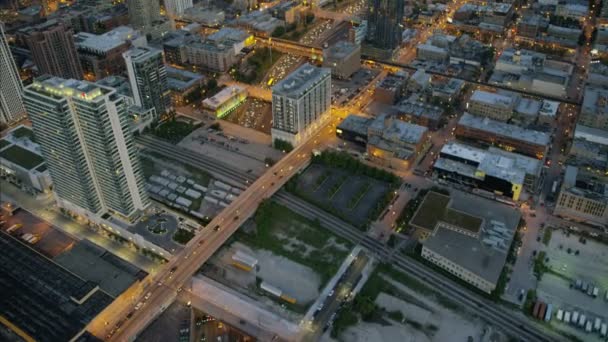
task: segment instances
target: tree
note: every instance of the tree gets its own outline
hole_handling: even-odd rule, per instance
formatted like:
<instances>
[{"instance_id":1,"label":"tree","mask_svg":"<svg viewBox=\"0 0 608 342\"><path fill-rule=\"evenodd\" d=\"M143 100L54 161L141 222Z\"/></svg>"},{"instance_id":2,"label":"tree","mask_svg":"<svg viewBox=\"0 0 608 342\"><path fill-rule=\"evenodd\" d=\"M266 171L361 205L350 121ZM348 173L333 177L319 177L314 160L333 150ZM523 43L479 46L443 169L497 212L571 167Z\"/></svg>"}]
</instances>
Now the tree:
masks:
<instances>
[{"instance_id":1,"label":"tree","mask_svg":"<svg viewBox=\"0 0 608 342\"><path fill-rule=\"evenodd\" d=\"M315 18L314 14L312 13L308 13L306 16L306 24L310 24Z\"/></svg>"},{"instance_id":2,"label":"tree","mask_svg":"<svg viewBox=\"0 0 608 342\"><path fill-rule=\"evenodd\" d=\"M207 85L206 85L208 90L212 90L216 88L217 88L217 80L215 78L211 78L207 81Z\"/></svg>"},{"instance_id":3,"label":"tree","mask_svg":"<svg viewBox=\"0 0 608 342\"><path fill-rule=\"evenodd\" d=\"M285 28L282 26L280 26L276 28L275 29L270 36L274 37L280 37L285 34Z\"/></svg>"}]
</instances>

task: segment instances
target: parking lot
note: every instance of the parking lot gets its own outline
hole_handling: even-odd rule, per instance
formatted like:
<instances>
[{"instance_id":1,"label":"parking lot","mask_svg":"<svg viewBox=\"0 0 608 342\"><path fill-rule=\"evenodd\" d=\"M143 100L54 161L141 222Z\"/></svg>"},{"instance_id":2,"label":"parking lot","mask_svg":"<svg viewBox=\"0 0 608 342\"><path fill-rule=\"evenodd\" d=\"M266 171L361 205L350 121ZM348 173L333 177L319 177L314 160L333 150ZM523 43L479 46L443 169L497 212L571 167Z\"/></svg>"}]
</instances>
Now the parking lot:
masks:
<instances>
[{"instance_id":1,"label":"parking lot","mask_svg":"<svg viewBox=\"0 0 608 342\"><path fill-rule=\"evenodd\" d=\"M388 183L382 182L363 175L353 175L346 171L317 164L313 164L298 178L297 187L298 191L321 206L328 207L345 214L344 216L352 223L359 226L376 217L370 217L376 206L390 188Z\"/></svg>"},{"instance_id":2,"label":"parking lot","mask_svg":"<svg viewBox=\"0 0 608 342\"><path fill-rule=\"evenodd\" d=\"M225 120L247 128L251 128L255 130L266 134L270 134L272 117L271 103L254 98L248 98L244 104L238 108L232 113L227 116Z\"/></svg>"},{"instance_id":3,"label":"parking lot","mask_svg":"<svg viewBox=\"0 0 608 342\"><path fill-rule=\"evenodd\" d=\"M555 305L559 308L570 309L576 309L581 312L587 312L588 316L603 317L604 321L608 320L608 303L605 299L605 295L608 288L608 247L588 239L584 244L579 241L579 235L565 233L561 230L554 230L548 246L545 250L549 261L546 263L557 275L549 273L544 274L538 286L537 292L539 297ZM598 288L598 294L597 298L576 289L573 285L577 279Z\"/></svg>"},{"instance_id":4,"label":"parking lot","mask_svg":"<svg viewBox=\"0 0 608 342\"><path fill-rule=\"evenodd\" d=\"M5 231L17 224L17 228L10 233L16 237L24 236L24 234L30 234L36 237L32 244L36 250L50 258L53 258L63 252L73 244L75 240L59 230L55 229L47 222L41 220L23 209L16 210L13 216L9 216L7 212L2 211L0 221L5 221L1 228Z\"/></svg>"}]
</instances>

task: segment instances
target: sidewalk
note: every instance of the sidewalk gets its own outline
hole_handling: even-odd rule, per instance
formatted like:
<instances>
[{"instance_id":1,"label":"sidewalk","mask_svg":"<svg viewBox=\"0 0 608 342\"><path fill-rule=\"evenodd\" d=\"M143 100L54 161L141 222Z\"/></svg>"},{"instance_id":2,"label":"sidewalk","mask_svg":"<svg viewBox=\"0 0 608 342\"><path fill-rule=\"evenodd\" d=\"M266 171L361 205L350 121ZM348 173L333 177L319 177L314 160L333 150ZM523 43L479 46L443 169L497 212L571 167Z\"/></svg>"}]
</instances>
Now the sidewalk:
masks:
<instances>
[{"instance_id":1,"label":"sidewalk","mask_svg":"<svg viewBox=\"0 0 608 342\"><path fill-rule=\"evenodd\" d=\"M16 203L29 212L40 219L49 223L55 228L67 234L77 240L81 240L86 239L140 268L149 273L154 273L158 268L158 264L124 245L112 240L107 237L96 232L83 223L72 220L62 215L54 205L54 203L50 195L41 195L34 197L23 192L13 185L3 180L0 180L0 187L2 191L0 194L0 200L5 201L11 201Z\"/></svg>"}]
</instances>

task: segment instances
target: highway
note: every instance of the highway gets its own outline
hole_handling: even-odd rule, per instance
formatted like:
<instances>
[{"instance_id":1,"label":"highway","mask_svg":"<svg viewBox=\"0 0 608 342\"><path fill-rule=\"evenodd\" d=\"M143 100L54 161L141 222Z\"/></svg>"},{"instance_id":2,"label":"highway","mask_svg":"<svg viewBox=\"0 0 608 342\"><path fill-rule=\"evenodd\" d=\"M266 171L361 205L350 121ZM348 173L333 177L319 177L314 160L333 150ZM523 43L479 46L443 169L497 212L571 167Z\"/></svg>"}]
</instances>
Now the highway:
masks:
<instances>
[{"instance_id":1,"label":"highway","mask_svg":"<svg viewBox=\"0 0 608 342\"><path fill-rule=\"evenodd\" d=\"M331 230L338 235L364 247L374 253L380 260L391 263L396 268L448 297L465 308L472 308L482 318L493 324L498 326L526 341L563 341L563 337L540 327L522 314L499 306L495 303L472 292L442 275L430 270L423 265L412 259L393 252L382 243L368 236L353 226L339 219L323 210L300 199L284 191L278 191L274 198L281 204L306 217L319 219L323 226ZM237 172L230 167L218 161L148 136L142 136L136 141L141 145L146 148L155 150L198 168L205 170L212 174L232 179L234 183L239 184L244 187L255 181L255 177L249 174Z\"/></svg>"},{"instance_id":2,"label":"highway","mask_svg":"<svg viewBox=\"0 0 608 342\"><path fill-rule=\"evenodd\" d=\"M210 222L207 229L193 238L186 246L183 251L176 255L156 274L147 278L142 282L139 294L130 297L120 296L87 326L87 330L97 337L115 341L124 341L131 340L142 330L173 301L185 282L196 272L257 209L260 203L280 189L286 181L302 168L308 164L310 155L319 142L315 139L309 139L279 161L253 183L234 201ZM163 152L168 156L174 156L179 148L173 145L170 150ZM321 132L332 122L328 120L317 129ZM134 310L134 303L145 302L139 310Z\"/></svg>"}]
</instances>

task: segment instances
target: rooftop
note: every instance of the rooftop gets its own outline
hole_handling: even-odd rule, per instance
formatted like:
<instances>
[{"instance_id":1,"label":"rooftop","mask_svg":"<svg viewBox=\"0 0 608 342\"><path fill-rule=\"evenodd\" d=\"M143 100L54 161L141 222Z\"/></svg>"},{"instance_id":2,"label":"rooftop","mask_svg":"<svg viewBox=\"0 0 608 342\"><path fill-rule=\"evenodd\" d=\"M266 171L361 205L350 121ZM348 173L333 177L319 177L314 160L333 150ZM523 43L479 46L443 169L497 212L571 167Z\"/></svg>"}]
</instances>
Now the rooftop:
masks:
<instances>
[{"instance_id":1,"label":"rooftop","mask_svg":"<svg viewBox=\"0 0 608 342\"><path fill-rule=\"evenodd\" d=\"M413 116L418 117L425 117L434 120L439 120L444 112L443 108L425 103L406 99L394 106L398 111L399 114L404 114Z\"/></svg>"},{"instance_id":2,"label":"rooftop","mask_svg":"<svg viewBox=\"0 0 608 342\"><path fill-rule=\"evenodd\" d=\"M210 108L215 108L217 107L226 101L232 98L237 94L241 94L247 90L241 86L233 85L225 88L213 96L208 98L203 101L203 105Z\"/></svg>"},{"instance_id":3,"label":"rooftop","mask_svg":"<svg viewBox=\"0 0 608 342\"><path fill-rule=\"evenodd\" d=\"M44 76L36 79L27 89L34 90L42 94L60 99L66 97L76 97L80 99L89 101L93 100L107 92L114 91L113 89L107 88L94 83L72 79L65 79L53 76Z\"/></svg>"},{"instance_id":4,"label":"rooftop","mask_svg":"<svg viewBox=\"0 0 608 342\"><path fill-rule=\"evenodd\" d=\"M597 113L597 114L608 115L608 89L606 89L590 86L585 87L583 103L582 108L582 112Z\"/></svg>"},{"instance_id":5,"label":"rooftop","mask_svg":"<svg viewBox=\"0 0 608 342\"><path fill-rule=\"evenodd\" d=\"M368 118L351 114L350 113L336 128L341 130L353 132L362 135L367 136L368 128L373 120L372 118Z\"/></svg>"},{"instance_id":6,"label":"rooftop","mask_svg":"<svg viewBox=\"0 0 608 342\"><path fill-rule=\"evenodd\" d=\"M601 179L574 166L568 165L565 172L563 185L562 186L562 191L566 191L574 194L580 196L590 199L603 202L608 204L608 183L605 179Z\"/></svg>"},{"instance_id":7,"label":"rooftop","mask_svg":"<svg viewBox=\"0 0 608 342\"><path fill-rule=\"evenodd\" d=\"M556 117L560 102L553 101L543 100L542 105L539 111L539 114L543 116L547 116Z\"/></svg>"},{"instance_id":8,"label":"rooftop","mask_svg":"<svg viewBox=\"0 0 608 342\"><path fill-rule=\"evenodd\" d=\"M447 206L447 210L453 210L459 212L461 216L467 217L476 229L476 236L467 235L442 225L436 229L432 228L433 234L423 243L425 247L493 283L497 282L507 257L508 250L522 215L515 208L471 194L451 189ZM436 215L431 209L442 210L433 203L441 195L430 191L421 206L425 206L428 198L432 196L426 213L430 216ZM442 204L447 200L443 199Z\"/></svg>"},{"instance_id":9,"label":"rooftop","mask_svg":"<svg viewBox=\"0 0 608 342\"><path fill-rule=\"evenodd\" d=\"M173 90L184 90L202 82L204 80L204 76L200 74L188 71L189 70L178 69L170 66L166 66L167 76L167 80L169 88Z\"/></svg>"},{"instance_id":10,"label":"rooftop","mask_svg":"<svg viewBox=\"0 0 608 342\"><path fill-rule=\"evenodd\" d=\"M550 138L548 134L543 132L525 129L521 127L490 119L486 117L478 117L465 112L458 122L459 125L476 129L503 136L527 142L531 144L547 146L550 142Z\"/></svg>"},{"instance_id":11,"label":"rooftop","mask_svg":"<svg viewBox=\"0 0 608 342\"><path fill-rule=\"evenodd\" d=\"M122 45L128 41L140 37L139 32L134 29L127 26L119 26L110 31L100 35L98 35L86 32L78 32L74 37L76 48L89 50L91 51L106 52Z\"/></svg>"},{"instance_id":12,"label":"rooftop","mask_svg":"<svg viewBox=\"0 0 608 342\"><path fill-rule=\"evenodd\" d=\"M146 59L152 56L161 55L162 55L162 51L151 47L146 46L144 47L136 47L129 50L123 53L124 58L130 58L135 61L141 61Z\"/></svg>"},{"instance_id":13,"label":"rooftop","mask_svg":"<svg viewBox=\"0 0 608 342\"><path fill-rule=\"evenodd\" d=\"M370 126L371 129L376 132L380 132L383 139L393 142L397 142L411 144L416 144L420 142L428 130L426 127L406 122L398 119L390 118L385 114L382 114L373 121Z\"/></svg>"},{"instance_id":14,"label":"rooftop","mask_svg":"<svg viewBox=\"0 0 608 342\"><path fill-rule=\"evenodd\" d=\"M359 45L345 41L340 41L324 50L323 49L324 59L341 60L345 58L360 49Z\"/></svg>"},{"instance_id":15,"label":"rooftop","mask_svg":"<svg viewBox=\"0 0 608 342\"><path fill-rule=\"evenodd\" d=\"M12 163L18 165L27 170L30 170L35 168L44 162L44 159L39 155L27 149L21 147L17 145L13 145L0 151L0 157L7 160Z\"/></svg>"},{"instance_id":16,"label":"rooftop","mask_svg":"<svg viewBox=\"0 0 608 342\"><path fill-rule=\"evenodd\" d=\"M0 301L4 316L10 318L10 321L35 339L43 341L68 341L74 337L100 312L112 302L112 297L97 288L97 284L85 280L72 273L36 251L17 239L1 231L0 236L0 272L3 276L0 285L2 293L10 293L10 296L1 296Z\"/></svg>"},{"instance_id":17,"label":"rooftop","mask_svg":"<svg viewBox=\"0 0 608 342\"><path fill-rule=\"evenodd\" d=\"M271 88L273 95L279 95L291 97L299 97L324 79L329 78L331 73L329 68L321 68L313 66L308 63L305 63Z\"/></svg>"},{"instance_id":18,"label":"rooftop","mask_svg":"<svg viewBox=\"0 0 608 342\"><path fill-rule=\"evenodd\" d=\"M577 139L582 139L602 145L608 146L608 131L582 125L577 124L575 129L574 138Z\"/></svg>"},{"instance_id":19,"label":"rooftop","mask_svg":"<svg viewBox=\"0 0 608 342\"><path fill-rule=\"evenodd\" d=\"M482 220L481 218L458 211L447 206L451 203L450 196L431 191L426 196L413 217L410 222L412 225L433 231L439 222L444 222L470 232L474 234L478 234L481 228Z\"/></svg>"},{"instance_id":20,"label":"rooftop","mask_svg":"<svg viewBox=\"0 0 608 342\"><path fill-rule=\"evenodd\" d=\"M499 106L505 108L513 108L517 98L510 96L493 93L480 90L476 90L471 97L470 100L473 101L484 103L495 106Z\"/></svg>"}]
</instances>

